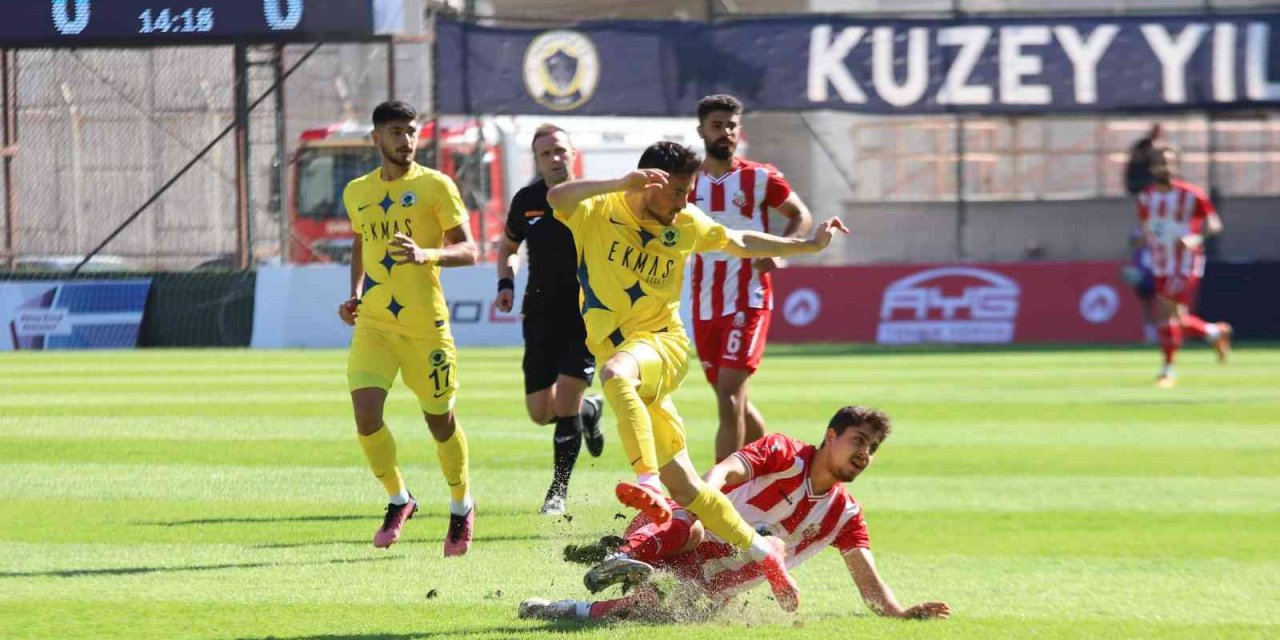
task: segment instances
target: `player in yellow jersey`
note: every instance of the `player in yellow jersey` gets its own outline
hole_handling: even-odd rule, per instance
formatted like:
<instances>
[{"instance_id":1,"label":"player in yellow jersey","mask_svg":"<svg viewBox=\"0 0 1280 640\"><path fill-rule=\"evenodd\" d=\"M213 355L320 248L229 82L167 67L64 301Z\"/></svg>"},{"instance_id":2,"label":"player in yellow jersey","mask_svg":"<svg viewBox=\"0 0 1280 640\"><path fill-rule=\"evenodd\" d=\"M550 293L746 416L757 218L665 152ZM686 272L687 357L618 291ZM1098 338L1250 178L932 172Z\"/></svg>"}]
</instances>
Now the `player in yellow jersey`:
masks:
<instances>
[{"instance_id":1,"label":"player in yellow jersey","mask_svg":"<svg viewBox=\"0 0 1280 640\"><path fill-rule=\"evenodd\" d=\"M757 232L729 230L686 201L701 160L693 150L673 142L658 142L644 150L637 170L615 180L577 180L559 184L548 192L549 203L575 236L588 346L602 366L603 390L617 418L620 440L637 476L637 482L617 485L618 500L646 513L655 523L666 523L673 515L660 489L664 484L675 501L694 513L717 538L747 552L760 566L781 606L789 611L798 607L798 591L785 566L784 545L779 538L761 536L739 515L723 494L707 486L698 475L686 451L684 426L670 397L686 376L691 345L678 314L685 264L691 253L719 250L738 257L779 257L818 252L827 247L835 233L848 231L838 218L820 223L811 239L785 238Z\"/></svg>"},{"instance_id":2,"label":"player in yellow jersey","mask_svg":"<svg viewBox=\"0 0 1280 640\"><path fill-rule=\"evenodd\" d=\"M356 236L351 263L351 298L339 306L340 319L355 327L347 370L359 441L373 472L388 492L389 502L382 527L375 534L374 547L386 548L399 539L404 522L418 510L418 502L407 489L396 455L395 441L383 420L385 398L397 374L417 396L436 447L441 470L451 490L450 521L444 543L444 556L464 555L471 543L475 509L468 489L468 452L466 438L453 413L458 380L455 345L450 331L448 310L439 279L440 268L475 264L477 251L469 232L468 215L455 184L448 176L413 162L418 140L417 113L403 101L378 104L373 113L373 141L381 156L381 167L348 183L342 196Z\"/></svg>"}]
</instances>

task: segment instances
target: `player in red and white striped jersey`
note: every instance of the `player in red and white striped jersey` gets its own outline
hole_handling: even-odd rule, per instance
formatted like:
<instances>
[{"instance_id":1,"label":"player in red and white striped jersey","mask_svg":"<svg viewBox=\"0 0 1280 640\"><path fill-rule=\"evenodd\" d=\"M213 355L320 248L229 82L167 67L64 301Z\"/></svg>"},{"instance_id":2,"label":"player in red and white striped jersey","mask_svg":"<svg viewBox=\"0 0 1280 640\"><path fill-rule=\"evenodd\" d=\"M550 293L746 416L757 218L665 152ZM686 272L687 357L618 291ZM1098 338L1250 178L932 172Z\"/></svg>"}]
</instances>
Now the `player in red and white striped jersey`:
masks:
<instances>
[{"instance_id":1,"label":"player in red and white striped jersey","mask_svg":"<svg viewBox=\"0 0 1280 640\"><path fill-rule=\"evenodd\" d=\"M839 551L865 603L880 615L911 618L949 617L950 609L945 602L930 602L904 608L878 574L871 552L866 524L861 508L843 486L860 475L871 463L878 448L892 428L886 414L866 407L848 406L838 410L829 423L819 448L780 434L771 434L735 452L708 472L706 480L712 487L722 487L737 509L754 526L785 541L787 567L798 565L829 546ZM529 600L521 605L521 616L557 618L663 617L664 608L687 605L663 600L643 582L656 568L668 571L717 608L741 592L765 581L754 563L705 531L699 523L674 504L675 517L661 525L651 523L643 514L634 519L616 553L589 571L584 582L593 593L619 581L640 586L624 598L594 602Z\"/></svg>"},{"instance_id":2,"label":"player in red and white striped jersey","mask_svg":"<svg viewBox=\"0 0 1280 640\"><path fill-rule=\"evenodd\" d=\"M1152 154L1151 172L1156 181L1137 196L1138 216L1149 246L1158 299L1157 312L1158 337L1164 356L1164 364L1156 383L1165 389L1175 384L1173 364L1184 335L1203 338L1214 346L1220 362L1225 362L1230 349L1232 329L1226 322L1208 323L1189 311L1205 269L1204 236L1221 233L1222 223L1211 202L1199 187L1175 178L1177 154L1171 147L1162 147Z\"/></svg>"},{"instance_id":3,"label":"player in red and white striped jersey","mask_svg":"<svg viewBox=\"0 0 1280 640\"><path fill-rule=\"evenodd\" d=\"M719 427L715 447L717 461L765 434L762 415L747 398L748 379L758 368L765 348L773 301L769 272L782 264L775 258L744 259L717 252L695 255L691 276L695 343L706 377L716 391L719 410ZM789 219L781 235L802 238L812 224L811 213L780 172L771 165L757 163L735 156L741 136L742 103L731 95L707 95L698 103L699 133L704 142L706 154L689 199L715 221L731 229L770 232L768 212L772 208Z\"/></svg>"}]
</instances>

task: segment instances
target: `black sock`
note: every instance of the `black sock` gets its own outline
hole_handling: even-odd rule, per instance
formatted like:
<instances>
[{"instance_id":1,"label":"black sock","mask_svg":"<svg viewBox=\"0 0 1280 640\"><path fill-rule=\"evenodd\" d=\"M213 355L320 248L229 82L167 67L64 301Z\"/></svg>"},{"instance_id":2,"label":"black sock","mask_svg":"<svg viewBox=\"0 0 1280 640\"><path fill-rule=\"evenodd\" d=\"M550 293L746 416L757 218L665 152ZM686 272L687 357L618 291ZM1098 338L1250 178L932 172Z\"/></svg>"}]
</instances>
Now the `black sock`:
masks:
<instances>
[{"instance_id":1,"label":"black sock","mask_svg":"<svg viewBox=\"0 0 1280 640\"><path fill-rule=\"evenodd\" d=\"M582 446L582 415L557 417L553 443L554 449L554 475L549 494L554 493L562 496L566 495L570 476Z\"/></svg>"}]
</instances>

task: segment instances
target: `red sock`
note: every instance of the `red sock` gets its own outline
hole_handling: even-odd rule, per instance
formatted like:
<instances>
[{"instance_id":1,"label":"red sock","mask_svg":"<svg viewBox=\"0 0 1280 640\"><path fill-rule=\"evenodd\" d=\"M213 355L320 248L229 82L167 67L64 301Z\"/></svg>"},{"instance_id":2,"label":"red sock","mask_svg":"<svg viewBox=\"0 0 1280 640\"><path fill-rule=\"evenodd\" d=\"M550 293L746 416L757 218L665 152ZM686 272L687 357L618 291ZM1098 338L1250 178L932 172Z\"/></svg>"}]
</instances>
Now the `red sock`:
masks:
<instances>
[{"instance_id":1,"label":"red sock","mask_svg":"<svg viewBox=\"0 0 1280 640\"><path fill-rule=\"evenodd\" d=\"M1206 322L1198 316L1188 314L1182 317L1181 323L1181 327L1185 335L1190 338L1202 339L1207 335Z\"/></svg>"},{"instance_id":2,"label":"red sock","mask_svg":"<svg viewBox=\"0 0 1280 640\"><path fill-rule=\"evenodd\" d=\"M661 559L675 554L688 542L691 531L690 523L680 518L674 517L664 525L648 524L630 533L618 550L637 560L651 564Z\"/></svg>"},{"instance_id":3,"label":"red sock","mask_svg":"<svg viewBox=\"0 0 1280 640\"><path fill-rule=\"evenodd\" d=\"M595 620L606 618L615 613L623 613L631 603L628 598L623 598L619 599L593 602L590 607L589 612L589 618Z\"/></svg>"},{"instance_id":4,"label":"red sock","mask_svg":"<svg viewBox=\"0 0 1280 640\"><path fill-rule=\"evenodd\" d=\"M1166 323L1158 328L1158 332L1159 340L1164 357L1166 366L1174 363L1175 355L1182 343L1182 327L1177 319L1171 319Z\"/></svg>"},{"instance_id":5,"label":"red sock","mask_svg":"<svg viewBox=\"0 0 1280 640\"><path fill-rule=\"evenodd\" d=\"M659 603L655 594L647 588L642 588L632 594L618 599L593 602L589 608L589 619L600 619L612 616L626 616L633 612L643 612L647 609L652 609Z\"/></svg>"}]
</instances>

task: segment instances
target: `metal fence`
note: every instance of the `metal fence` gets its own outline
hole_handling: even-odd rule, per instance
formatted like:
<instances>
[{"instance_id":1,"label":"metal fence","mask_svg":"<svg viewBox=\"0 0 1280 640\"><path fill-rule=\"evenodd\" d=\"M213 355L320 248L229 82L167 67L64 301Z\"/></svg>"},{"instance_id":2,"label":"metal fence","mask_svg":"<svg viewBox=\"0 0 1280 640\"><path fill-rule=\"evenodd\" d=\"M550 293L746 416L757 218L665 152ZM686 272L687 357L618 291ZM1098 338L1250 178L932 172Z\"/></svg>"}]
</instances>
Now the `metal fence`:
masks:
<instances>
[{"instance_id":1,"label":"metal fence","mask_svg":"<svg viewBox=\"0 0 1280 640\"><path fill-rule=\"evenodd\" d=\"M8 52L11 116L5 140L17 140L4 160L8 167L0 186L9 202L1 230L9 259L18 267L59 270L89 252L235 120L237 76L234 46L135 49L21 50ZM88 267L139 269L185 269L203 266L234 266L242 244L254 262L278 256L289 227L281 224L284 208L280 166L296 146L300 131L350 118L366 119L373 106L389 97L396 63L387 56L421 54L381 44L324 44L283 83L283 93L266 98L248 117L247 177L243 194L237 187L236 137L228 136L218 142L114 240ZM268 91L282 69L301 58L313 45L248 47L242 76L246 96L252 101ZM422 75L409 72L399 95L423 103ZM244 200L244 216L236 216L239 200ZM419 60L406 60L415 69L422 68Z\"/></svg>"}]
</instances>

